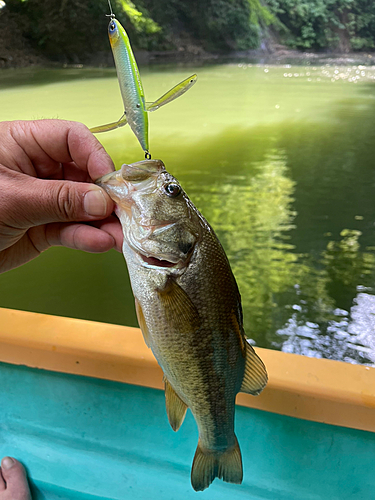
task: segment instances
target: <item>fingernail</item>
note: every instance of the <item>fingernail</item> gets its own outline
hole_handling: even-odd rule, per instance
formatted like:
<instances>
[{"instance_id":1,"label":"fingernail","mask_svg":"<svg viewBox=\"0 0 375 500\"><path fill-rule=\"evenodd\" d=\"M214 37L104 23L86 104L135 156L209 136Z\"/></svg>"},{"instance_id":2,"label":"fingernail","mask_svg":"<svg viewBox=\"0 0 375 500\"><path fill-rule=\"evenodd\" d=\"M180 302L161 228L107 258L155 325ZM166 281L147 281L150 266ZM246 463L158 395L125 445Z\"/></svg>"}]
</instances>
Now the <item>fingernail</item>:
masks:
<instances>
[{"instance_id":1,"label":"fingernail","mask_svg":"<svg viewBox=\"0 0 375 500\"><path fill-rule=\"evenodd\" d=\"M10 457L4 457L1 462L1 467L5 470L7 470L11 468L16 463L14 459Z\"/></svg>"},{"instance_id":2,"label":"fingernail","mask_svg":"<svg viewBox=\"0 0 375 500\"><path fill-rule=\"evenodd\" d=\"M84 208L87 214L91 216L105 216L107 212L107 202L105 198L104 194L101 188L97 187L94 187L84 195Z\"/></svg>"}]
</instances>

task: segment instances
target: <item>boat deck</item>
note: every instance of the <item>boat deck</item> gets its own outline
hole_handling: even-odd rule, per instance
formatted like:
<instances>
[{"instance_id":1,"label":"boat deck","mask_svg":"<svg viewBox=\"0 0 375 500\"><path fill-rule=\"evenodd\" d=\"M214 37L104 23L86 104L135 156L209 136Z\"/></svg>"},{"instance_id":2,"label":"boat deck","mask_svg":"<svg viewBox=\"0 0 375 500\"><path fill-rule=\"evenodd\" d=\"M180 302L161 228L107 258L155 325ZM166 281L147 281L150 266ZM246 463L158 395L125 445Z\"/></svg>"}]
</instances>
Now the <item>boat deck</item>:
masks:
<instances>
[{"instance_id":1,"label":"boat deck","mask_svg":"<svg viewBox=\"0 0 375 500\"><path fill-rule=\"evenodd\" d=\"M0 309L0 412L0 456L12 455L26 465L31 480L34 500L99 500L151 499L175 500L202 497L218 500L232 498L279 500L357 499L372 498L375 487L373 460L375 453L375 404L375 369L324 360L316 360L277 352L260 350L270 374L269 387L258 397L240 395L236 413L236 431L243 455L244 481L242 485L233 485L217 480L203 493L194 492L190 484L190 469L197 442L197 429L190 411L177 434L171 430L166 416L161 372L137 329L10 310ZM340 391L335 392L336 376L341 379Z\"/></svg>"}]
</instances>

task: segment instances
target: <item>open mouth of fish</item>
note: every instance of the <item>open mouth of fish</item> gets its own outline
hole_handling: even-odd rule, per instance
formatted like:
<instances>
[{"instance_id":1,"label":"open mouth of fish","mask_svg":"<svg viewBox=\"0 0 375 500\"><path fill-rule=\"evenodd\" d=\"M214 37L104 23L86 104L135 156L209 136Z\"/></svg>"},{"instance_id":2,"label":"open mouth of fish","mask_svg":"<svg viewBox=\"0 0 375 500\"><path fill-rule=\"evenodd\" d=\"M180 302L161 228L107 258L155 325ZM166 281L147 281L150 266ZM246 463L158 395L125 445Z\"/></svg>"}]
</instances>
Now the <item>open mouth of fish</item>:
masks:
<instances>
[{"instance_id":1,"label":"open mouth of fish","mask_svg":"<svg viewBox=\"0 0 375 500\"><path fill-rule=\"evenodd\" d=\"M146 255L138 248L134 249L138 256L145 264L161 268L175 268L180 269L186 266L191 257L192 249L186 255L178 257L177 256L173 257L171 255L171 260L168 260L169 256L166 255L167 258L160 258L150 254Z\"/></svg>"},{"instance_id":2,"label":"open mouth of fish","mask_svg":"<svg viewBox=\"0 0 375 500\"><path fill-rule=\"evenodd\" d=\"M149 253L146 254L142 252L142 247L139 245L132 246L134 250L138 255L143 262L149 265L162 268L170 268L175 267L182 268L190 256L191 255L187 255L182 258L181 257L165 255L166 258L156 256ZM173 226L176 222L176 220L168 221L143 220L143 227L147 230L151 230L153 234L162 232L168 229ZM189 248L187 254L190 254L191 248ZM170 261L167 257L171 257Z\"/></svg>"},{"instance_id":3,"label":"open mouth of fish","mask_svg":"<svg viewBox=\"0 0 375 500\"><path fill-rule=\"evenodd\" d=\"M178 263L160 259L153 257L152 256L148 257L139 253L139 255L143 261L147 264L163 268L168 268L176 266Z\"/></svg>"}]
</instances>

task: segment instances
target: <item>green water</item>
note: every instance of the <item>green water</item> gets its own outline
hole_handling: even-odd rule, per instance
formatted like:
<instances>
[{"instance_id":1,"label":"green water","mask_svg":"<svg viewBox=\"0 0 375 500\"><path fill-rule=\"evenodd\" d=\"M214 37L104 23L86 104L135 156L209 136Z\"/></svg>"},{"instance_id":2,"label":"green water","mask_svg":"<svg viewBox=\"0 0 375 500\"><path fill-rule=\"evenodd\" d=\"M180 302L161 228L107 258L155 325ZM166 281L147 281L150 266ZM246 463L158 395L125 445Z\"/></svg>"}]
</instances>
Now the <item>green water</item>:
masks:
<instances>
[{"instance_id":1,"label":"green water","mask_svg":"<svg viewBox=\"0 0 375 500\"><path fill-rule=\"evenodd\" d=\"M334 67L248 65L236 64L196 67L154 67L141 69L147 101L152 101L191 73L198 72L198 82L184 97L150 115L150 149L154 158L161 158L168 168L181 182L193 201L213 226L226 250L242 294L246 332L256 345L309 355L362 363L375 363L375 69L356 66ZM121 255L113 251L103 255L92 255L62 248L52 248L30 264L0 276L0 306L137 326L135 312L125 264ZM118 119L122 113L122 103L114 70L65 69L61 70L9 70L0 72L0 119L60 118L78 120L93 126ZM98 136L117 165L142 159L142 152L129 127Z\"/></svg>"}]
</instances>

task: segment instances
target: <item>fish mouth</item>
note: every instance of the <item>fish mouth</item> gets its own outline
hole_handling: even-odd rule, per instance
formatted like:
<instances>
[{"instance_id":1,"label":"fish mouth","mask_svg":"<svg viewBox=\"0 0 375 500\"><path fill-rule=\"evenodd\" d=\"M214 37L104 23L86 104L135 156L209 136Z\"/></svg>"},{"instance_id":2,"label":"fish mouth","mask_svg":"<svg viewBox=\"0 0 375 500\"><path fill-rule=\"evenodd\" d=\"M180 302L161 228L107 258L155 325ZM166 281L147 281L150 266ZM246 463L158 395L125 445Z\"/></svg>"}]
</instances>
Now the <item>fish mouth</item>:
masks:
<instances>
[{"instance_id":1,"label":"fish mouth","mask_svg":"<svg viewBox=\"0 0 375 500\"><path fill-rule=\"evenodd\" d=\"M169 268L174 267L179 263L177 262L172 262L154 257L150 256L151 257L148 257L139 253L140 254L138 254L145 263L149 265L164 268Z\"/></svg>"}]
</instances>

